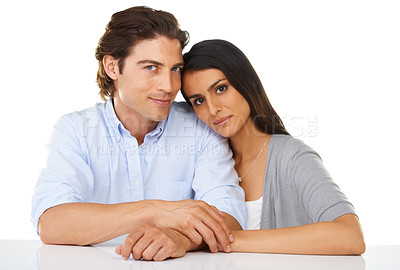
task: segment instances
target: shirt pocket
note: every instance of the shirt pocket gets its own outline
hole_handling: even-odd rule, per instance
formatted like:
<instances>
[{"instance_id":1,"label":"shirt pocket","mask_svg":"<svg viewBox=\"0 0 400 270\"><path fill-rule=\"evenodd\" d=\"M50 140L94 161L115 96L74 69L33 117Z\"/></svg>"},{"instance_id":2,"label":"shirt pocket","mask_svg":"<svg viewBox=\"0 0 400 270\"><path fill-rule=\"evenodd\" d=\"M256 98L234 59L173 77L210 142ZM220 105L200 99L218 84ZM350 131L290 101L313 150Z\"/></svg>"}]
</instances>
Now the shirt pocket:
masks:
<instances>
[{"instance_id":1,"label":"shirt pocket","mask_svg":"<svg viewBox=\"0 0 400 270\"><path fill-rule=\"evenodd\" d=\"M160 179L153 185L147 189L148 193L146 197L149 199L157 199L170 201L174 201L188 199L194 199L194 192L192 188L192 181L184 180L178 180Z\"/></svg>"}]
</instances>

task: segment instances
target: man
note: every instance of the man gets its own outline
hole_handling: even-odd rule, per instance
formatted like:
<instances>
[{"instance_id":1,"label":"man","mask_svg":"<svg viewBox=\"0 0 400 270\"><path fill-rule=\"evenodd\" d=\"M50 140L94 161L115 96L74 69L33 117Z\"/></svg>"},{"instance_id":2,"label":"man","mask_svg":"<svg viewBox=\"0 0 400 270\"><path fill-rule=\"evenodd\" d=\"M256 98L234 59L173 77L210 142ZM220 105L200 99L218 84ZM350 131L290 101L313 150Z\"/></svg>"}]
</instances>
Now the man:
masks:
<instances>
[{"instance_id":1,"label":"man","mask_svg":"<svg viewBox=\"0 0 400 270\"><path fill-rule=\"evenodd\" d=\"M121 235L128 234L123 245L115 251L126 259L132 254L135 259L162 260L166 258L183 256L186 251L199 248L204 241L214 253L220 248L229 253L232 240L231 231L245 226L244 193L238 185L229 148L226 141L207 128L184 103L172 103L181 85L180 70L183 66L182 51L188 40L188 34L180 29L173 14L144 7L135 7L114 14L98 44L95 55L100 64L97 79L101 96L106 102L85 110L65 115L57 123L49 146L50 150L47 165L40 175L32 201L32 221L44 243L57 244L89 245L106 241Z\"/></svg>"}]
</instances>

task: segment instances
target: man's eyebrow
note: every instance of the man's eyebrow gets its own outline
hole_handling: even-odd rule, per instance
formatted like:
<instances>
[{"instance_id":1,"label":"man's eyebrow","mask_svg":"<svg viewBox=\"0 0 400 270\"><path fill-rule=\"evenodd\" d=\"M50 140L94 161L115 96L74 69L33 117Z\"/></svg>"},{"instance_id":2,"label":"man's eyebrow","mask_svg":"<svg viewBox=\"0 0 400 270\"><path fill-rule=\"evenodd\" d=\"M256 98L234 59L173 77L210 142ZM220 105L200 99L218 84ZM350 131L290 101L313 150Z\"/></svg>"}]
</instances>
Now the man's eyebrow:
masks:
<instances>
[{"instance_id":1,"label":"man's eyebrow","mask_svg":"<svg viewBox=\"0 0 400 270\"><path fill-rule=\"evenodd\" d=\"M153 60L141 60L136 63L138 64L151 64L160 66L164 66L165 65L157 61Z\"/></svg>"},{"instance_id":2,"label":"man's eyebrow","mask_svg":"<svg viewBox=\"0 0 400 270\"><path fill-rule=\"evenodd\" d=\"M207 91L209 91L213 89L218 83L222 81L227 80L226 78L221 78L223 79L219 79L208 87ZM189 99L196 98L202 96L199 94L195 94L189 97L187 98Z\"/></svg>"},{"instance_id":3,"label":"man's eyebrow","mask_svg":"<svg viewBox=\"0 0 400 270\"><path fill-rule=\"evenodd\" d=\"M160 62L153 60L141 60L137 62L138 65L145 64L151 64L159 66L164 66L164 64ZM174 64L174 67L179 66L183 66L184 64L183 62L179 62L179 63Z\"/></svg>"},{"instance_id":4,"label":"man's eyebrow","mask_svg":"<svg viewBox=\"0 0 400 270\"><path fill-rule=\"evenodd\" d=\"M177 66L183 66L185 64L182 62L178 62L180 63L176 63L174 66L176 67Z\"/></svg>"}]
</instances>

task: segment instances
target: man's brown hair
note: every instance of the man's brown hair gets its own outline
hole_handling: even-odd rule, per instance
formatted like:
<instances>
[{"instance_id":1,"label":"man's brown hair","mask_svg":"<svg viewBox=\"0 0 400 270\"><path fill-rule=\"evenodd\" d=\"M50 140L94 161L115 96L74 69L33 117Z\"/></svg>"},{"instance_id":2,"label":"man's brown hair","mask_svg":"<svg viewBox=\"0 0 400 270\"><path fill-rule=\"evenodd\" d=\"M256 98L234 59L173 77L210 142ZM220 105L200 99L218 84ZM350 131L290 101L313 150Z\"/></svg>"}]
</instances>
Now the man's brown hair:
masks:
<instances>
[{"instance_id":1,"label":"man's brown hair","mask_svg":"<svg viewBox=\"0 0 400 270\"><path fill-rule=\"evenodd\" d=\"M150 7L139 6L127 9L113 14L110 21L107 26L105 32L99 41L95 54L96 58L99 62L99 66L97 74L97 83L100 89L99 95L104 101L108 97L113 98L115 90L113 81L106 73L102 63L104 55L109 55L119 60L118 65L121 74L122 73L125 59L129 54L131 49L140 41L149 39L153 39L159 36L164 36L171 39L175 39L179 40L183 50L189 40L189 36L188 32L181 30L175 17L170 13L164 11L151 9Z\"/></svg>"}]
</instances>

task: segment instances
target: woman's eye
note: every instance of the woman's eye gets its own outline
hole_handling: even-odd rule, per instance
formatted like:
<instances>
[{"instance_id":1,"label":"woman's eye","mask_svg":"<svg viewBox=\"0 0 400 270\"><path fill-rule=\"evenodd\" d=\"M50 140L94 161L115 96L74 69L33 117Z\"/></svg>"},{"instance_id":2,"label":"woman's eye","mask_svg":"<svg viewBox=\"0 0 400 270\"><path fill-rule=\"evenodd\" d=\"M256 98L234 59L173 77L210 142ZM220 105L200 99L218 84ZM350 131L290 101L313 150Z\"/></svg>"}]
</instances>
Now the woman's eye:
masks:
<instances>
[{"instance_id":1,"label":"woman's eye","mask_svg":"<svg viewBox=\"0 0 400 270\"><path fill-rule=\"evenodd\" d=\"M156 70L156 66L154 65L148 65L150 66L146 66L146 69L150 71L152 71Z\"/></svg>"},{"instance_id":2,"label":"woman's eye","mask_svg":"<svg viewBox=\"0 0 400 270\"><path fill-rule=\"evenodd\" d=\"M224 86L220 86L216 89L216 93L220 93L226 90L227 86L223 85Z\"/></svg>"},{"instance_id":3,"label":"woman's eye","mask_svg":"<svg viewBox=\"0 0 400 270\"><path fill-rule=\"evenodd\" d=\"M195 106L201 105L204 101L204 99L203 98L199 98L195 100L194 103Z\"/></svg>"}]
</instances>

